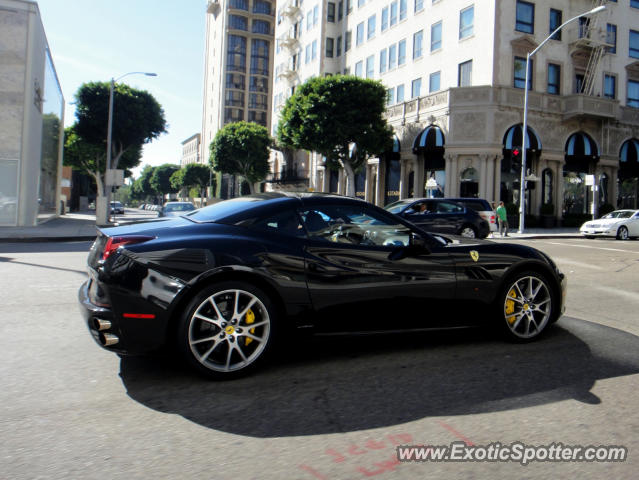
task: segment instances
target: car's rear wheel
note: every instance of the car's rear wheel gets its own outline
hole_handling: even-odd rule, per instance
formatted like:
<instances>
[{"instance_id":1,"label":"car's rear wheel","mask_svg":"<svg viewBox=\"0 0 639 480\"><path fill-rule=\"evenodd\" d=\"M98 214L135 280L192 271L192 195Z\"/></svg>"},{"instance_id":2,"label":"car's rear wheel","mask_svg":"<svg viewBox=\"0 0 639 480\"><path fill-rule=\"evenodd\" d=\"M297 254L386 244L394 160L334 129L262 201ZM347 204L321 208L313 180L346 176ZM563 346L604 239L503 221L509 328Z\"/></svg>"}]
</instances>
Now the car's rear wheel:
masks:
<instances>
[{"instance_id":1,"label":"car's rear wheel","mask_svg":"<svg viewBox=\"0 0 639 480\"><path fill-rule=\"evenodd\" d=\"M620 226L617 232L616 238L620 240L628 240L629 236L629 234L628 230L626 226Z\"/></svg>"},{"instance_id":2,"label":"car's rear wheel","mask_svg":"<svg viewBox=\"0 0 639 480\"><path fill-rule=\"evenodd\" d=\"M259 289L245 282L222 282L210 286L198 293L189 304L181 320L178 337L179 347L189 364L206 375L217 378L231 378L247 372L262 363L267 355L273 342L273 331L275 310L268 296Z\"/></svg>"},{"instance_id":3,"label":"car's rear wheel","mask_svg":"<svg viewBox=\"0 0 639 480\"><path fill-rule=\"evenodd\" d=\"M512 340L521 341L529 341L535 339L543 332L550 322L556 307L555 295L549 282L544 275L536 272L520 272L509 278L496 302L500 317L500 324L504 333Z\"/></svg>"},{"instance_id":4,"label":"car's rear wheel","mask_svg":"<svg viewBox=\"0 0 639 480\"><path fill-rule=\"evenodd\" d=\"M477 237L477 233L476 229L472 226L468 225L464 225L461 229L459 233L460 236L468 238L475 238Z\"/></svg>"}]
</instances>

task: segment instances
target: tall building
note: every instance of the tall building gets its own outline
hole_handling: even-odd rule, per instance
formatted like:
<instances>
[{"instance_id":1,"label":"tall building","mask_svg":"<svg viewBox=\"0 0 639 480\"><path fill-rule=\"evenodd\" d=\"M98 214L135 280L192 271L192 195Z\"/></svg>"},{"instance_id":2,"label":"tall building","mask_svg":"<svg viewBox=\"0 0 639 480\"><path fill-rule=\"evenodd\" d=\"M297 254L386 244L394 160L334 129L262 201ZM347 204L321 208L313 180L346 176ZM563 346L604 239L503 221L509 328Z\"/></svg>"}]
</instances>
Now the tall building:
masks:
<instances>
[{"instance_id":1,"label":"tall building","mask_svg":"<svg viewBox=\"0 0 639 480\"><path fill-rule=\"evenodd\" d=\"M557 219L588 214L593 192L587 184L587 175L594 175L598 190L597 205L636 206L639 142L639 0L473 0L288 0L278 3L273 101L273 133L282 106L298 85L310 77L344 73L381 80L388 90L387 120L395 130L395 149L371 160L356 179L357 194L379 205L411 196L473 196L519 204L526 55L542 43L563 22L603 4L605 11L572 21L544 45L531 59L526 140L528 214L550 213ZM326 170L318 155L297 152L279 168L290 168L292 162L301 172L308 171L309 187L320 191L345 192L343 172Z\"/></svg>"},{"instance_id":2,"label":"tall building","mask_svg":"<svg viewBox=\"0 0 639 480\"><path fill-rule=\"evenodd\" d=\"M0 0L0 213L0 225L17 226L32 226L62 212L61 200L62 155L64 100L47 41L38 6L35 2L20 0Z\"/></svg>"},{"instance_id":3,"label":"tall building","mask_svg":"<svg viewBox=\"0 0 639 480\"><path fill-rule=\"evenodd\" d=\"M228 123L244 120L258 123L270 129L271 119L271 91L274 27L275 0L209 0L207 7L204 88L203 103L204 101L201 146L201 155L202 163L209 164L209 146L219 129ZM241 190L232 177L226 175L218 180L219 196L226 198L239 194Z\"/></svg>"},{"instance_id":4,"label":"tall building","mask_svg":"<svg viewBox=\"0 0 639 480\"><path fill-rule=\"evenodd\" d=\"M180 167L183 167L189 164L194 163L201 163L200 148L201 133L196 133L182 142L182 156L180 162Z\"/></svg>"}]
</instances>

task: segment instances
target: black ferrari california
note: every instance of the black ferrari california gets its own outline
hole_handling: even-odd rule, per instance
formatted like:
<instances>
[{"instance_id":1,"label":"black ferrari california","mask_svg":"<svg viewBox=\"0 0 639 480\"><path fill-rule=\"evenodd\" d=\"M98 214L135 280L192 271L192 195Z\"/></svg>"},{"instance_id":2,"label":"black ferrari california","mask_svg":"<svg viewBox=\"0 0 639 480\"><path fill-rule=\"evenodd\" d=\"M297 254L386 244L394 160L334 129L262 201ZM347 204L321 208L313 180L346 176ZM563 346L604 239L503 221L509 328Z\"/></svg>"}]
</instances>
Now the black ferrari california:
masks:
<instances>
[{"instance_id":1,"label":"black ferrari california","mask_svg":"<svg viewBox=\"0 0 639 480\"><path fill-rule=\"evenodd\" d=\"M536 338L563 313L565 277L546 254L526 246L430 234L400 217L358 199L320 193L256 194L224 201L180 216L101 229L88 257L89 279L78 292L82 311L93 338L104 348L123 354L146 353L173 342L193 367L208 375L225 378L246 372L260 364L278 345L277 340L290 333L341 334L423 330L475 325L494 326L513 340L526 341Z\"/></svg>"}]
</instances>

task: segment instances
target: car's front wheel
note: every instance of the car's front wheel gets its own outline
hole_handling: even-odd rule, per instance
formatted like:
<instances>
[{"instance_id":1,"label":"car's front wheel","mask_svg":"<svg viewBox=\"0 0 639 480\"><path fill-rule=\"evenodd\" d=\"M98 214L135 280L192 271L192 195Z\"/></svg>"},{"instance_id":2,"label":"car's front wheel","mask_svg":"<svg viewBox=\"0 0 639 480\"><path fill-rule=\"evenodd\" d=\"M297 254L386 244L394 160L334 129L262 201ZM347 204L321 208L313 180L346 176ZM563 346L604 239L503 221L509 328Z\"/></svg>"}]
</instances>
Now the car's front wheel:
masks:
<instances>
[{"instance_id":1,"label":"car's front wheel","mask_svg":"<svg viewBox=\"0 0 639 480\"><path fill-rule=\"evenodd\" d=\"M518 341L530 341L539 336L549 324L556 307L556 302L554 293L549 282L544 275L536 272L522 272L511 276L505 284L496 303L502 329L510 339Z\"/></svg>"},{"instance_id":2,"label":"car's front wheel","mask_svg":"<svg viewBox=\"0 0 639 480\"><path fill-rule=\"evenodd\" d=\"M207 376L218 378L230 378L245 373L260 364L266 356L273 342L273 330L275 315L275 310L268 296L254 286L244 282L222 282L209 286L197 294L189 304L181 319L178 336L179 348L189 364Z\"/></svg>"},{"instance_id":3,"label":"car's front wheel","mask_svg":"<svg viewBox=\"0 0 639 480\"><path fill-rule=\"evenodd\" d=\"M628 240L629 236L628 230L626 226L622 226L618 229L616 238L620 240Z\"/></svg>"}]
</instances>

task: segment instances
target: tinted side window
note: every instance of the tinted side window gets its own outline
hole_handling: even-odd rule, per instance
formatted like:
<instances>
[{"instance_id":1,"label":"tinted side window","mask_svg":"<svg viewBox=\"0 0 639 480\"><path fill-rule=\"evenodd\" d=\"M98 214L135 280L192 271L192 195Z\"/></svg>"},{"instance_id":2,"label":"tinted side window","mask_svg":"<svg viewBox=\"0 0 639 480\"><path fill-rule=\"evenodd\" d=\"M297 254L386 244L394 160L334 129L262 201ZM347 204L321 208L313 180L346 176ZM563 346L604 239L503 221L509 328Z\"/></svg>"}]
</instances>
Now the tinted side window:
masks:
<instances>
[{"instance_id":1,"label":"tinted side window","mask_svg":"<svg viewBox=\"0 0 639 480\"><path fill-rule=\"evenodd\" d=\"M488 211L492 209L487 205L486 206L483 202L471 201L462 201L464 202L459 202L461 203L466 206L466 207L476 211Z\"/></svg>"},{"instance_id":2,"label":"tinted side window","mask_svg":"<svg viewBox=\"0 0 639 480\"><path fill-rule=\"evenodd\" d=\"M440 213L462 213L464 209L459 205L447 202L438 202L437 207L437 212Z\"/></svg>"},{"instance_id":3,"label":"tinted side window","mask_svg":"<svg viewBox=\"0 0 639 480\"><path fill-rule=\"evenodd\" d=\"M298 216L296 212L292 211L287 211L254 221L249 228L263 230L276 233L301 237L305 236L305 232Z\"/></svg>"},{"instance_id":4,"label":"tinted side window","mask_svg":"<svg viewBox=\"0 0 639 480\"><path fill-rule=\"evenodd\" d=\"M402 224L395 221L364 205L328 205L305 210L301 212L304 223L310 237L314 239L330 242L351 244L363 246L405 246L409 245L411 234L410 230Z\"/></svg>"}]
</instances>

